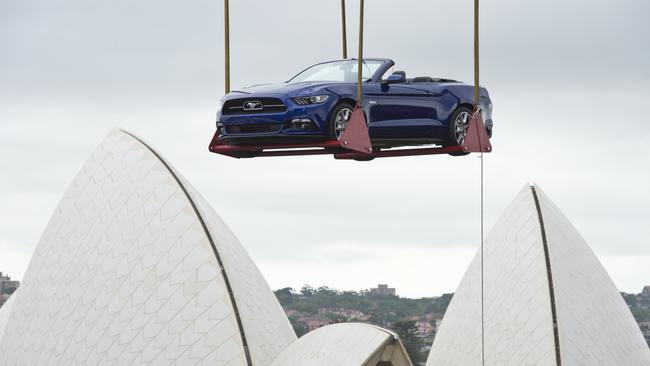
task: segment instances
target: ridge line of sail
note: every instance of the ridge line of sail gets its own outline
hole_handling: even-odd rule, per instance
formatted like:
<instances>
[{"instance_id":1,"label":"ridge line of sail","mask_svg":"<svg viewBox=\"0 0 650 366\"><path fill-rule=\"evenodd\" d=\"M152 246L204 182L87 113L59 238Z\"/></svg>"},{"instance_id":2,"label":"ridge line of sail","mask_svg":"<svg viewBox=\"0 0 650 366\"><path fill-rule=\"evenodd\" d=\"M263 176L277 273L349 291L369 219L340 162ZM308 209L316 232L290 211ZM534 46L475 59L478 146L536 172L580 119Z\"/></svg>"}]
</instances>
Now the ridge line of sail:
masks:
<instances>
[{"instance_id":1,"label":"ridge line of sail","mask_svg":"<svg viewBox=\"0 0 650 366\"><path fill-rule=\"evenodd\" d=\"M165 167L172 176L188 200L196 216L199 221L212 249L220 268L222 277L226 286L231 303L236 319L247 363L247 366L253 366L252 360L249 349L243 325L232 288L220 254L203 218L196 204L178 176L171 167L162 157L159 153L138 137L126 130L119 130L140 143L152 153Z\"/></svg>"},{"instance_id":2,"label":"ridge line of sail","mask_svg":"<svg viewBox=\"0 0 650 366\"><path fill-rule=\"evenodd\" d=\"M540 226L544 252L546 266L547 278L549 286L551 311L553 326L555 349L556 366L562 366L560 348L559 333L555 295L552 272L549 249L543 215L539 198L535 186L531 186L531 191L534 199Z\"/></svg>"}]
</instances>

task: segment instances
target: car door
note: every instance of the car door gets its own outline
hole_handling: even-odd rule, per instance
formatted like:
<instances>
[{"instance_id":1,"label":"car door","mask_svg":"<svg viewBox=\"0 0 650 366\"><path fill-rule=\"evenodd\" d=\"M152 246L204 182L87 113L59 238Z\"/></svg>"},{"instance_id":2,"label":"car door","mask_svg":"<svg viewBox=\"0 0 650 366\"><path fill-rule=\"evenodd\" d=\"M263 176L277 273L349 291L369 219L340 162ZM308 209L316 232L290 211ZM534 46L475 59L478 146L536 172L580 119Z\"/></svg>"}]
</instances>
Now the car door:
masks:
<instances>
[{"instance_id":1,"label":"car door","mask_svg":"<svg viewBox=\"0 0 650 366\"><path fill-rule=\"evenodd\" d=\"M369 114L369 130L372 138L389 139L412 139L431 138L434 134L435 128L440 125L435 108L437 95L423 85L419 85L406 82L390 84L379 82L369 84L364 92Z\"/></svg>"}]
</instances>

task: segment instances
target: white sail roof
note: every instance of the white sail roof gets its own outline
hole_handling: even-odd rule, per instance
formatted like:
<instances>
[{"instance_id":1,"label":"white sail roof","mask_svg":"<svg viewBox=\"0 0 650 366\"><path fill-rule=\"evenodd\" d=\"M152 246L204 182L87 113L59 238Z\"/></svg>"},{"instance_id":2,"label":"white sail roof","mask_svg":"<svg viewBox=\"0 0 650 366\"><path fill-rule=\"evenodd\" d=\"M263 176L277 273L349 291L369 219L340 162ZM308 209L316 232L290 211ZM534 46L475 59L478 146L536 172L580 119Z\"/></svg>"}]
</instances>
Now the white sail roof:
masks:
<instances>
[{"instance_id":1,"label":"white sail roof","mask_svg":"<svg viewBox=\"0 0 650 366\"><path fill-rule=\"evenodd\" d=\"M14 296L10 296L8 300L5 303L0 309L0 342L2 342L2 340L7 322L12 309L13 308Z\"/></svg>"},{"instance_id":2,"label":"white sail roof","mask_svg":"<svg viewBox=\"0 0 650 366\"><path fill-rule=\"evenodd\" d=\"M296 336L273 294L248 255L222 221L179 175L155 152L135 137L122 131L113 131L102 143L84 166L57 208L36 249L6 326L6 335L0 343L0 364L5 365L249 365L268 365Z\"/></svg>"},{"instance_id":3,"label":"white sail roof","mask_svg":"<svg viewBox=\"0 0 650 366\"><path fill-rule=\"evenodd\" d=\"M650 365L650 352L631 314L615 286L593 253L568 220L537 186L525 188L509 206L486 238L484 256L485 326L485 365L538 365L543 366L590 365L633 366ZM481 364L481 264L478 253L462 280L446 313L428 359L427 366Z\"/></svg>"},{"instance_id":4,"label":"white sail roof","mask_svg":"<svg viewBox=\"0 0 650 366\"><path fill-rule=\"evenodd\" d=\"M340 323L326 326L308 333L294 342L282 352L271 366L374 366L378 365L411 366L411 363L397 335L382 328L371 325L359 323Z\"/></svg>"}]
</instances>

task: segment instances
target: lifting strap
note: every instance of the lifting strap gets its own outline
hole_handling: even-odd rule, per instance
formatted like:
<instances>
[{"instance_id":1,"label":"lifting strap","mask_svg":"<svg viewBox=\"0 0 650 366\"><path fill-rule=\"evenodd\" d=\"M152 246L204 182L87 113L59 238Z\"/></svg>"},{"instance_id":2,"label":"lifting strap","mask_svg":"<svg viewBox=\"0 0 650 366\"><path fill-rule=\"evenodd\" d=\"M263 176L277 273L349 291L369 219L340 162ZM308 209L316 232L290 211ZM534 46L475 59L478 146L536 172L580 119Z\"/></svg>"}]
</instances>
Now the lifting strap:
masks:
<instances>
[{"instance_id":1,"label":"lifting strap","mask_svg":"<svg viewBox=\"0 0 650 366\"><path fill-rule=\"evenodd\" d=\"M224 84L225 94L228 94L231 90L230 65L230 35L229 28L230 30L229 21L229 0L224 0L224 70ZM346 5L345 0L341 0L342 35L342 50L343 58L347 60L347 37L346 14ZM361 8L363 13L363 0L362 2ZM361 66L359 66L359 67L361 71ZM362 16L362 22L363 20L363 15Z\"/></svg>"},{"instance_id":2,"label":"lifting strap","mask_svg":"<svg viewBox=\"0 0 650 366\"><path fill-rule=\"evenodd\" d=\"M342 29L342 53L343 59L347 59L347 37L346 16L346 7L345 0L341 0L341 7Z\"/></svg>"},{"instance_id":3,"label":"lifting strap","mask_svg":"<svg viewBox=\"0 0 650 366\"><path fill-rule=\"evenodd\" d=\"M479 61L480 61L479 26L479 0L474 0L474 102L477 107L480 105L480 82L479 78L480 74Z\"/></svg>"},{"instance_id":4,"label":"lifting strap","mask_svg":"<svg viewBox=\"0 0 650 366\"><path fill-rule=\"evenodd\" d=\"M481 145L480 154L480 243L480 256L481 278L481 365L485 366L485 322L484 269L484 155L483 148ZM480 37L479 17L480 13L479 0L474 0L474 105L475 103L474 113L481 113L480 106Z\"/></svg>"},{"instance_id":5,"label":"lifting strap","mask_svg":"<svg viewBox=\"0 0 650 366\"><path fill-rule=\"evenodd\" d=\"M363 40L364 18L364 0L360 0L360 12L359 35L358 63L358 74L357 83L358 81L357 90L357 104L360 108L362 105L362 84L363 80L362 76L363 68Z\"/></svg>"},{"instance_id":6,"label":"lifting strap","mask_svg":"<svg viewBox=\"0 0 650 366\"><path fill-rule=\"evenodd\" d=\"M230 91L230 45L229 22L229 0L224 0L224 33L225 37L224 41L225 51L224 53L225 57L225 77L224 81L225 89L225 94L228 94Z\"/></svg>"}]
</instances>

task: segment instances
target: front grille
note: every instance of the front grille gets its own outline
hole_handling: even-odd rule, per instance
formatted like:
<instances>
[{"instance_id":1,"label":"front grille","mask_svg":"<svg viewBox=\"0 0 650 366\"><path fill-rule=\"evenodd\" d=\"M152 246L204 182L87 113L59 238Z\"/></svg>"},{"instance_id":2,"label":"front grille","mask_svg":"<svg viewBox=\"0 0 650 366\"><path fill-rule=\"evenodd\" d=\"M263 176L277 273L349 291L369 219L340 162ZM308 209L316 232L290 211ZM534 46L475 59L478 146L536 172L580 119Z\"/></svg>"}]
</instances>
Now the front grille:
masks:
<instances>
[{"instance_id":1,"label":"front grille","mask_svg":"<svg viewBox=\"0 0 650 366\"><path fill-rule=\"evenodd\" d=\"M277 132L281 130L282 126L281 124L244 124L246 125L228 126L226 128L227 133L235 134L250 133L266 133Z\"/></svg>"},{"instance_id":2,"label":"front grille","mask_svg":"<svg viewBox=\"0 0 650 366\"><path fill-rule=\"evenodd\" d=\"M270 98L266 97L260 98L250 97L252 98L245 98L229 100L225 102L222 108L222 115L254 114L267 113L279 113L287 111L287 107L279 98Z\"/></svg>"}]
</instances>

